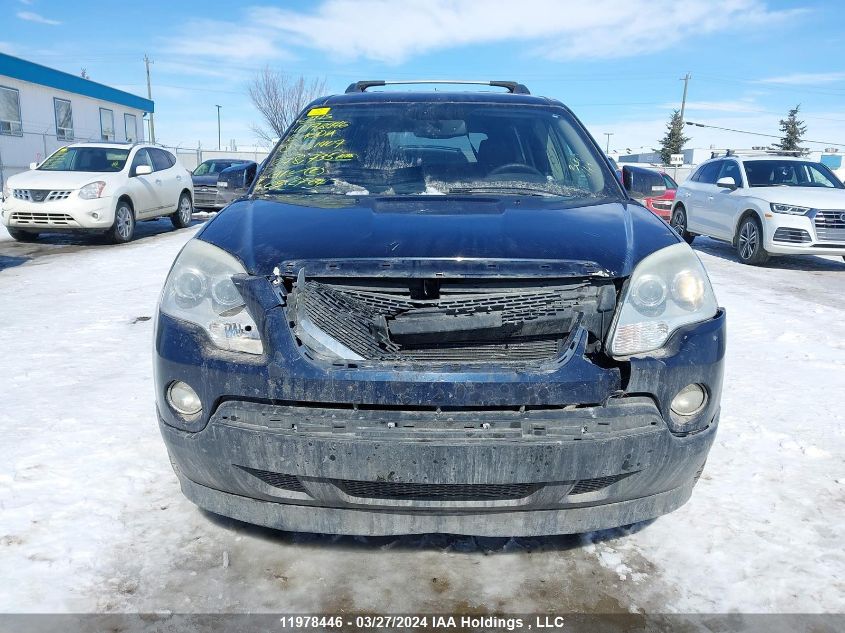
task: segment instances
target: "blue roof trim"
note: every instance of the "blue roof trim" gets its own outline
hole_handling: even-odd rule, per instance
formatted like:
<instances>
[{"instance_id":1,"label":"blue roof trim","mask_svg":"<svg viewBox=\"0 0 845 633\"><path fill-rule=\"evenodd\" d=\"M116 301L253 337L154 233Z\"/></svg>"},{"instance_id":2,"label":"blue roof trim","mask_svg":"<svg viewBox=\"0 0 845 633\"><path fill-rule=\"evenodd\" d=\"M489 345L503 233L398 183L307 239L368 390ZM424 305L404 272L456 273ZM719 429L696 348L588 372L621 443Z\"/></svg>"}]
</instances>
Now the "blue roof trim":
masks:
<instances>
[{"instance_id":1,"label":"blue roof trim","mask_svg":"<svg viewBox=\"0 0 845 633\"><path fill-rule=\"evenodd\" d=\"M154 112L154 101L70 74L2 53L0 53L0 76L6 76L72 93L106 101L150 113Z\"/></svg>"}]
</instances>

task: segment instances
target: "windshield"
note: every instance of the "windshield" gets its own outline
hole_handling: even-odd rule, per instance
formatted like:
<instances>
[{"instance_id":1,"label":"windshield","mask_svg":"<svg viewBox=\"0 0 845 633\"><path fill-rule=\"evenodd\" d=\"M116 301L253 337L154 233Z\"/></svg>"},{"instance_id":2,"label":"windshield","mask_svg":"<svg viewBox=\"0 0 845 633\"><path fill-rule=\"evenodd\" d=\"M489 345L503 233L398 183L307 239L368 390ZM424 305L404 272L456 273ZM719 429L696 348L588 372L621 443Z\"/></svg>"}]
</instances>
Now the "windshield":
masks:
<instances>
[{"instance_id":1,"label":"windshield","mask_svg":"<svg viewBox=\"0 0 845 633\"><path fill-rule=\"evenodd\" d=\"M198 176L219 174L223 170L235 165L242 164L238 161L224 160L210 160L202 163L194 170L193 175Z\"/></svg>"},{"instance_id":2,"label":"windshield","mask_svg":"<svg viewBox=\"0 0 845 633\"><path fill-rule=\"evenodd\" d=\"M748 181L750 187L788 186L801 187L845 188L842 182L824 165L810 161L778 160L760 160L756 161L745 161L744 165Z\"/></svg>"},{"instance_id":3,"label":"windshield","mask_svg":"<svg viewBox=\"0 0 845 633\"><path fill-rule=\"evenodd\" d=\"M122 170L129 155L129 150L125 149L94 147L65 147L58 150L44 161L37 169L47 171L100 172L118 172Z\"/></svg>"},{"instance_id":4,"label":"windshield","mask_svg":"<svg viewBox=\"0 0 845 633\"><path fill-rule=\"evenodd\" d=\"M607 163L587 136L563 108L469 103L380 103L313 108L293 124L290 132L275 149L255 188L255 194L304 193L367 195L507 194L564 197L574 200L617 198L622 197Z\"/></svg>"}]
</instances>

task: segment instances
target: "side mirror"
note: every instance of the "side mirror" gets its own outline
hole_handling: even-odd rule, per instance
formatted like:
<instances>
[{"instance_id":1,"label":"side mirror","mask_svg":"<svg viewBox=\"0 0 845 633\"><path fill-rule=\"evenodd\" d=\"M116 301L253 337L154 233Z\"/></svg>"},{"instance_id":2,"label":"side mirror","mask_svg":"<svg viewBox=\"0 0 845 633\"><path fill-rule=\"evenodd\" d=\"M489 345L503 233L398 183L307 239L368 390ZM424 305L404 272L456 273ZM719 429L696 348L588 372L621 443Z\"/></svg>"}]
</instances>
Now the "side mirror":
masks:
<instances>
[{"instance_id":1,"label":"side mirror","mask_svg":"<svg viewBox=\"0 0 845 633\"><path fill-rule=\"evenodd\" d=\"M38 163L36 162L31 162L29 165L29 169L32 170L33 170L37 169L38 165Z\"/></svg>"},{"instance_id":2,"label":"side mirror","mask_svg":"<svg viewBox=\"0 0 845 633\"><path fill-rule=\"evenodd\" d=\"M633 188L633 184L634 176L633 171L626 166L623 166L621 171L622 177L622 183L625 190L630 194L634 194Z\"/></svg>"},{"instance_id":3,"label":"side mirror","mask_svg":"<svg viewBox=\"0 0 845 633\"><path fill-rule=\"evenodd\" d=\"M148 165L140 165L135 168L134 176L148 175L152 173L152 168Z\"/></svg>"},{"instance_id":4,"label":"side mirror","mask_svg":"<svg viewBox=\"0 0 845 633\"><path fill-rule=\"evenodd\" d=\"M734 190L738 188L737 184L735 180L732 176L727 176L720 178L715 182L718 187L726 188L732 190Z\"/></svg>"}]
</instances>

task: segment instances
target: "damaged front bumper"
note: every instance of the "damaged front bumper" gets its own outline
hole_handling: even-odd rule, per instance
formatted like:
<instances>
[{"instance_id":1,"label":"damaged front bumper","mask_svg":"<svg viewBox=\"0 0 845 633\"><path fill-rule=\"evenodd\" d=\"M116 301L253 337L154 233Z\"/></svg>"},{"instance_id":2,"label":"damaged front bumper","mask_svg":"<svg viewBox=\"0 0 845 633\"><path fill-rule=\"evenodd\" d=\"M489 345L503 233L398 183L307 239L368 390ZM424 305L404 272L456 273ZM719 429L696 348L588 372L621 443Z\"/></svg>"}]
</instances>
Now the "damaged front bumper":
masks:
<instances>
[{"instance_id":1,"label":"damaged front bumper","mask_svg":"<svg viewBox=\"0 0 845 633\"><path fill-rule=\"evenodd\" d=\"M437 532L497 536L573 533L634 523L668 513L686 502L702 469L718 425L725 337L725 315L677 331L659 355L620 362L599 362L586 353L586 335L573 337L571 349L558 362L533 368L490 365L476 368L451 366L319 364L303 357L294 340L284 310L256 292L249 301L269 353L252 359L214 349L200 329L160 313L156 341L156 382L160 428L185 495L204 509L253 523L286 530L375 535ZM705 385L710 398L687 432L678 432L668 408L674 395L690 382ZM178 417L163 397L173 380L183 380L197 389L204 412L190 423Z\"/></svg>"}]
</instances>

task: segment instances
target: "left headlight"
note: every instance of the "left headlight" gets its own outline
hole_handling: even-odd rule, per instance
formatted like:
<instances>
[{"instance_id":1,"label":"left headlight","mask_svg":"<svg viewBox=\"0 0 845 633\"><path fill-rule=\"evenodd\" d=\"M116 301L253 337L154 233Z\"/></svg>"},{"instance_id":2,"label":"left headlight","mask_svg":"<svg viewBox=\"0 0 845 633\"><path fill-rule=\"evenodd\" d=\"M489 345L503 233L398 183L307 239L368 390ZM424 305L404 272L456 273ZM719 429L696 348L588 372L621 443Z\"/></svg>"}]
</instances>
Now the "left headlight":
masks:
<instances>
[{"instance_id":1,"label":"left headlight","mask_svg":"<svg viewBox=\"0 0 845 633\"><path fill-rule=\"evenodd\" d=\"M688 245L680 243L659 250L643 259L637 266L627 284L609 339L610 354L618 357L634 355L655 350L663 346L672 334L680 327L712 318L717 312L716 300L708 277L699 259Z\"/></svg>"},{"instance_id":2,"label":"left headlight","mask_svg":"<svg viewBox=\"0 0 845 633\"><path fill-rule=\"evenodd\" d=\"M195 239L188 242L177 258L167 278L160 300L160 311L170 316L196 324L204 329L213 343L220 349L255 354L263 354L263 345L256 325L249 313L242 297L232 280L233 275L247 273L238 260L221 249L201 240Z\"/></svg>"},{"instance_id":3,"label":"left headlight","mask_svg":"<svg viewBox=\"0 0 845 633\"><path fill-rule=\"evenodd\" d=\"M83 186L79 191L79 197L86 200L100 198L105 187L106 183L102 181L96 181Z\"/></svg>"}]
</instances>

